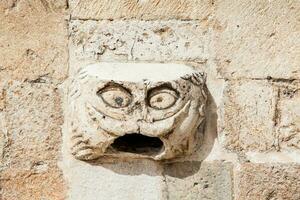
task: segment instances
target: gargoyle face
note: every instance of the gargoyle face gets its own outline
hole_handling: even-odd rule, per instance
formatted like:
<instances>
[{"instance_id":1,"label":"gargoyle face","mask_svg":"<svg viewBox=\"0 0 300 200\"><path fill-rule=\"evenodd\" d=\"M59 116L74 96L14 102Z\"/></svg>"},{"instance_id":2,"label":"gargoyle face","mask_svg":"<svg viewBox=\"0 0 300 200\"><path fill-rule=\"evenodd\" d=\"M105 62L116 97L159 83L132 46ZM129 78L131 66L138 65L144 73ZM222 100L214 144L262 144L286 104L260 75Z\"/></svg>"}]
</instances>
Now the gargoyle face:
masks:
<instances>
[{"instance_id":1,"label":"gargoyle face","mask_svg":"<svg viewBox=\"0 0 300 200\"><path fill-rule=\"evenodd\" d=\"M108 79L103 70L105 65L112 65L120 69L129 64L115 64L102 63L89 66L81 70L73 81L70 93L69 104L70 108L69 117L73 119L70 125L71 150L75 157L82 160L89 160L98 158L102 156L143 158L151 158L156 160L169 159L186 154L191 153L194 151L202 135L199 126L203 124L206 98L203 88L205 80L204 74L194 71L186 66L173 64L175 67L186 68L185 71L178 74L171 79L162 80L152 78L145 73L140 69L140 78L120 80L120 78ZM166 67L170 65L166 64L155 64L161 70L167 72ZM149 67L155 68L150 64L146 64ZM140 64L130 64L139 67ZM107 68L105 73L113 68Z\"/></svg>"}]
</instances>

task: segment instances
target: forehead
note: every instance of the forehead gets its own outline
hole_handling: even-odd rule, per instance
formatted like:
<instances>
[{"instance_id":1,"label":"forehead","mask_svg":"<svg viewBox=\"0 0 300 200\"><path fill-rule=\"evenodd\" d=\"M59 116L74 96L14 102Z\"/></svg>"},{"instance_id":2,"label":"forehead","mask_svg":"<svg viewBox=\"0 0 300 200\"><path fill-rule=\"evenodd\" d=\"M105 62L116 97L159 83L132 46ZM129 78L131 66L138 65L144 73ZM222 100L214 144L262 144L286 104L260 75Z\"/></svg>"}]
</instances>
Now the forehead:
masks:
<instances>
[{"instance_id":1,"label":"forehead","mask_svg":"<svg viewBox=\"0 0 300 200\"><path fill-rule=\"evenodd\" d=\"M138 63L97 63L89 65L83 69L84 73L89 76L96 77L97 79L104 80L124 81L129 82L140 82L144 80L147 80L152 82L169 81L178 79L183 76L195 72L191 67L181 64L174 64L170 63L166 64Z\"/></svg>"}]
</instances>

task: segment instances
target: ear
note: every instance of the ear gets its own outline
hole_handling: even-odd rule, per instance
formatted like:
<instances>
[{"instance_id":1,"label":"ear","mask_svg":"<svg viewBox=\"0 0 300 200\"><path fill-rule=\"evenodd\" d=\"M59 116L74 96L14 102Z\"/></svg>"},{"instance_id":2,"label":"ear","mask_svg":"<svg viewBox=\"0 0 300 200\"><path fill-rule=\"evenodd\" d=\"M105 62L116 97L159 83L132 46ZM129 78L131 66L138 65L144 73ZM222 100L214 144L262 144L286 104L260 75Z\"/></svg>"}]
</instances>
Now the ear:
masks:
<instances>
[{"instance_id":1,"label":"ear","mask_svg":"<svg viewBox=\"0 0 300 200\"><path fill-rule=\"evenodd\" d=\"M201 96L201 100L200 100L202 105L199 108L199 112L202 117L206 116L205 115L205 111L207 100L207 96L206 89L207 89L205 85L206 83L206 77L207 77L206 73L202 72L195 72L195 73L184 75L186 76L180 77L183 79L187 81L189 81L193 84L199 87L200 88Z\"/></svg>"},{"instance_id":2,"label":"ear","mask_svg":"<svg viewBox=\"0 0 300 200\"><path fill-rule=\"evenodd\" d=\"M196 73L188 74L187 75L180 77L183 79L187 81L189 81L193 83L195 85L203 87L206 81L206 73L202 72L194 72Z\"/></svg>"}]
</instances>

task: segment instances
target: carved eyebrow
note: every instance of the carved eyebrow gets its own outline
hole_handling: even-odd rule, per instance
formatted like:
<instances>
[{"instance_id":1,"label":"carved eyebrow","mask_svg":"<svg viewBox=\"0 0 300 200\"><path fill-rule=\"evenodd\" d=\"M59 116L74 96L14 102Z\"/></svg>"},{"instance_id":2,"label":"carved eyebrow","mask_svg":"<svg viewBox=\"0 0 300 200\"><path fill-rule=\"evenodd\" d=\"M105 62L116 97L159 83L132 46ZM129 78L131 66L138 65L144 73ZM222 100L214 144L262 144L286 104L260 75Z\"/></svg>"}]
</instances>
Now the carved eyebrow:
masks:
<instances>
[{"instance_id":1,"label":"carved eyebrow","mask_svg":"<svg viewBox=\"0 0 300 200\"><path fill-rule=\"evenodd\" d=\"M102 91L106 89L111 87L115 87L120 88L126 91L131 94L131 89L128 88L123 86L123 84L118 83L112 80L106 83L102 86L97 89L97 94L101 93Z\"/></svg>"},{"instance_id":2,"label":"carved eyebrow","mask_svg":"<svg viewBox=\"0 0 300 200\"><path fill-rule=\"evenodd\" d=\"M177 95L179 96L179 92L174 88L170 82L160 82L162 83L158 83L154 85L147 89L147 96L153 91L163 89L168 89L174 91L176 94Z\"/></svg>"}]
</instances>

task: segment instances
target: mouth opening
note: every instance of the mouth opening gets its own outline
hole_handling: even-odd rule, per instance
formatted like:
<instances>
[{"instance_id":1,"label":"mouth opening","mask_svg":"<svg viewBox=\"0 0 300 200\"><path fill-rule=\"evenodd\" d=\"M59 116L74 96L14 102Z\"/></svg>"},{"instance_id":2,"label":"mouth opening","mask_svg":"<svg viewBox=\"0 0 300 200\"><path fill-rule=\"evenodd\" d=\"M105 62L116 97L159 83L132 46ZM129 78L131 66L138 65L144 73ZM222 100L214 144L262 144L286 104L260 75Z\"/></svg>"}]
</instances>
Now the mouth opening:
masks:
<instances>
[{"instance_id":1,"label":"mouth opening","mask_svg":"<svg viewBox=\"0 0 300 200\"><path fill-rule=\"evenodd\" d=\"M151 137L139 134L134 133L132 134L127 134L116 139L111 145L111 146L115 151L132 153L136 154L147 155L155 155L162 151L163 147L163 143L159 138L155 137Z\"/></svg>"}]
</instances>

